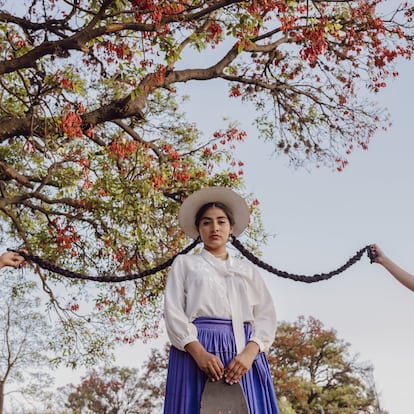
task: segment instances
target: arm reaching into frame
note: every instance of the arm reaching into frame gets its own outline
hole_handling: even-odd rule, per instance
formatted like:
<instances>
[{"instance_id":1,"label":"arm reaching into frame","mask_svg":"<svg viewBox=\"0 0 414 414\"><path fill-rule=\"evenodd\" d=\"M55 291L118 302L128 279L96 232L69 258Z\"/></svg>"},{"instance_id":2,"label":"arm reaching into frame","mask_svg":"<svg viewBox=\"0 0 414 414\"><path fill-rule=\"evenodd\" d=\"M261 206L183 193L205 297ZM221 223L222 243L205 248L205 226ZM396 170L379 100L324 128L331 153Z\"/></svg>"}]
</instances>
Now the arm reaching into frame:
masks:
<instances>
[{"instance_id":1,"label":"arm reaching into frame","mask_svg":"<svg viewBox=\"0 0 414 414\"><path fill-rule=\"evenodd\" d=\"M403 269L395 263L387 256L384 253L378 245L374 244L370 246L375 262L381 265L397 280L403 285L409 289L414 292L414 275L410 273Z\"/></svg>"}]
</instances>

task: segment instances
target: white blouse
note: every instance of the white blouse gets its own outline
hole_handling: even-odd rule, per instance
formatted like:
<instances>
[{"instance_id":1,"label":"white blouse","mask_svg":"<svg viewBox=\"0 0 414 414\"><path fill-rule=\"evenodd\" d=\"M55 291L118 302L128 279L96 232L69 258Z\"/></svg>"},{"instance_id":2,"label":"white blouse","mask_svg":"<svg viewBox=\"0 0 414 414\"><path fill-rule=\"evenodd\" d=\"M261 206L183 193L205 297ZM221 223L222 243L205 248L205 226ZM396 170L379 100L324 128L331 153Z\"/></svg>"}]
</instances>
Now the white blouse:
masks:
<instances>
[{"instance_id":1,"label":"white blouse","mask_svg":"<svg viewBox=\"0 0 414 414\"><path fill-rule=\"evenodd\" d=\"M189 343L197 340L197 328L192 322L199 317L208 317L228 319L232 320L238 354L242 351L245 345L243 322L250 322L252 326L252 334L250 340L257 343L261 351L267 351L274 341L276 329L276 314L271 296L256 266L246 260L240 260L231 256L226 260L220 260L204 249L198 254L177 255L172 265L166 282L164 315L168 336L173 346L183 351L185 346Z\"/></svg>"}]
</instances>

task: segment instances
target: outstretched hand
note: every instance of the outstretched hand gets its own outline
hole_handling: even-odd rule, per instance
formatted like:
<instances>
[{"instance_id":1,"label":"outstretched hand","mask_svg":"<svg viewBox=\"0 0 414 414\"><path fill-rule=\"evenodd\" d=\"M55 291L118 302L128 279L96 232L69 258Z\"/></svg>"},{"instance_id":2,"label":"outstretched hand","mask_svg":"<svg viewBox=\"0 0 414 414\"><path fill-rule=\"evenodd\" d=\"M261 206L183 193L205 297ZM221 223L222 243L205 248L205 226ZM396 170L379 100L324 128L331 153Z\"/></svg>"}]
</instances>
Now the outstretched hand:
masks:
<instances>
[{"instance_id":1,"label":"outstretched hand","mask_svg":"<svg viewBox=\"0 0 414 414\"><path fill-rule=\"evenodd\" d=\"M17 253L13 252L6 252L0 255L0 269L7 266L16 268L24 262L25 260L22 256Z\"/></svg>"},{"instance_id":2,"label":"outstretched hand","mask_svg":"<svg viewBox=\"0 0 414 414\"><path fill-rule=\"evenodd\" d=\"M380 248L377 244L371 244L370 247L371 252L372 256L373 262L381 264L385 256L384 252Z\"/></svg>"}]
</instances>

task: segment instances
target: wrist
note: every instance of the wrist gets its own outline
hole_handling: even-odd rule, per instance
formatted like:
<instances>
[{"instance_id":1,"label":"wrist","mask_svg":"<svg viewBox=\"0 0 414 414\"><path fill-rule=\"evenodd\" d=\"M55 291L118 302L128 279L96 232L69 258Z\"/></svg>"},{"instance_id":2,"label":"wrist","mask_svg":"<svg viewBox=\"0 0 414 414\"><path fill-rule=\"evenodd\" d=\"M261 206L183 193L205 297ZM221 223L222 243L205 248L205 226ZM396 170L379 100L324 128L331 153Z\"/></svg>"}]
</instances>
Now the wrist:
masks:
<instances>
[{"instance_id":1,"label":"wrist","mask_svg":"<svg viewBox=\"0 0 414 414\"><path fill-rule=\"evenodd\" d=\"M255 342L253 341L249 341L246 345L246 346L243 352L247 353L255 357L260 353L260 349L259 345Z\"/></svg>"},{"instance_id":2,"label":"wrist","mask_svg":"<svg viewBox=\"0 0 414 414\"><path fill-rule=\"evenodd\" d=\"M189 343L183 349L193 357L196 357L203 354L203 353L207 352L203 346L199 341L193 341Z\"/></svg>"},{"instance_id":3,"label":"wrist","mask_svg":"<svg viewBox=\"0 0 414 414\"><path fill-rule=\"evenodd\" d=\"M376 259L376 262L386 268L388 268L393 262L386 256L381 256Z\"/></svg>"}]
</instances>

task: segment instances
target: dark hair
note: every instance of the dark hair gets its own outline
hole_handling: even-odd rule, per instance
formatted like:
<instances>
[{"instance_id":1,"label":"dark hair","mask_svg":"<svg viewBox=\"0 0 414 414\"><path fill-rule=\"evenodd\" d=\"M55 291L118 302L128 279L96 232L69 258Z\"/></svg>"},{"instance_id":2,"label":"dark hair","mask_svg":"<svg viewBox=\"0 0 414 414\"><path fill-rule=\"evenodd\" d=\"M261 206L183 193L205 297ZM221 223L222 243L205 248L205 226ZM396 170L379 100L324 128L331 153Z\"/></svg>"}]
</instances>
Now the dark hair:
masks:
<instances>
[{"instance_id":1,"label":"dark hair","mask_svg":"<svg viewBox=\"0 0 414 414\"><path fill-rule=\"evenodd\" d=\"M220 202L210 202L208 203L203 205L198 211L195 217L195 225L198 230L199 226L199 225L202 218L207 210L212 207L216 207L222 209L225 213L232 227L235 224L234 217L231 210L224 204Z\"/></svg>"}]
</instances>

